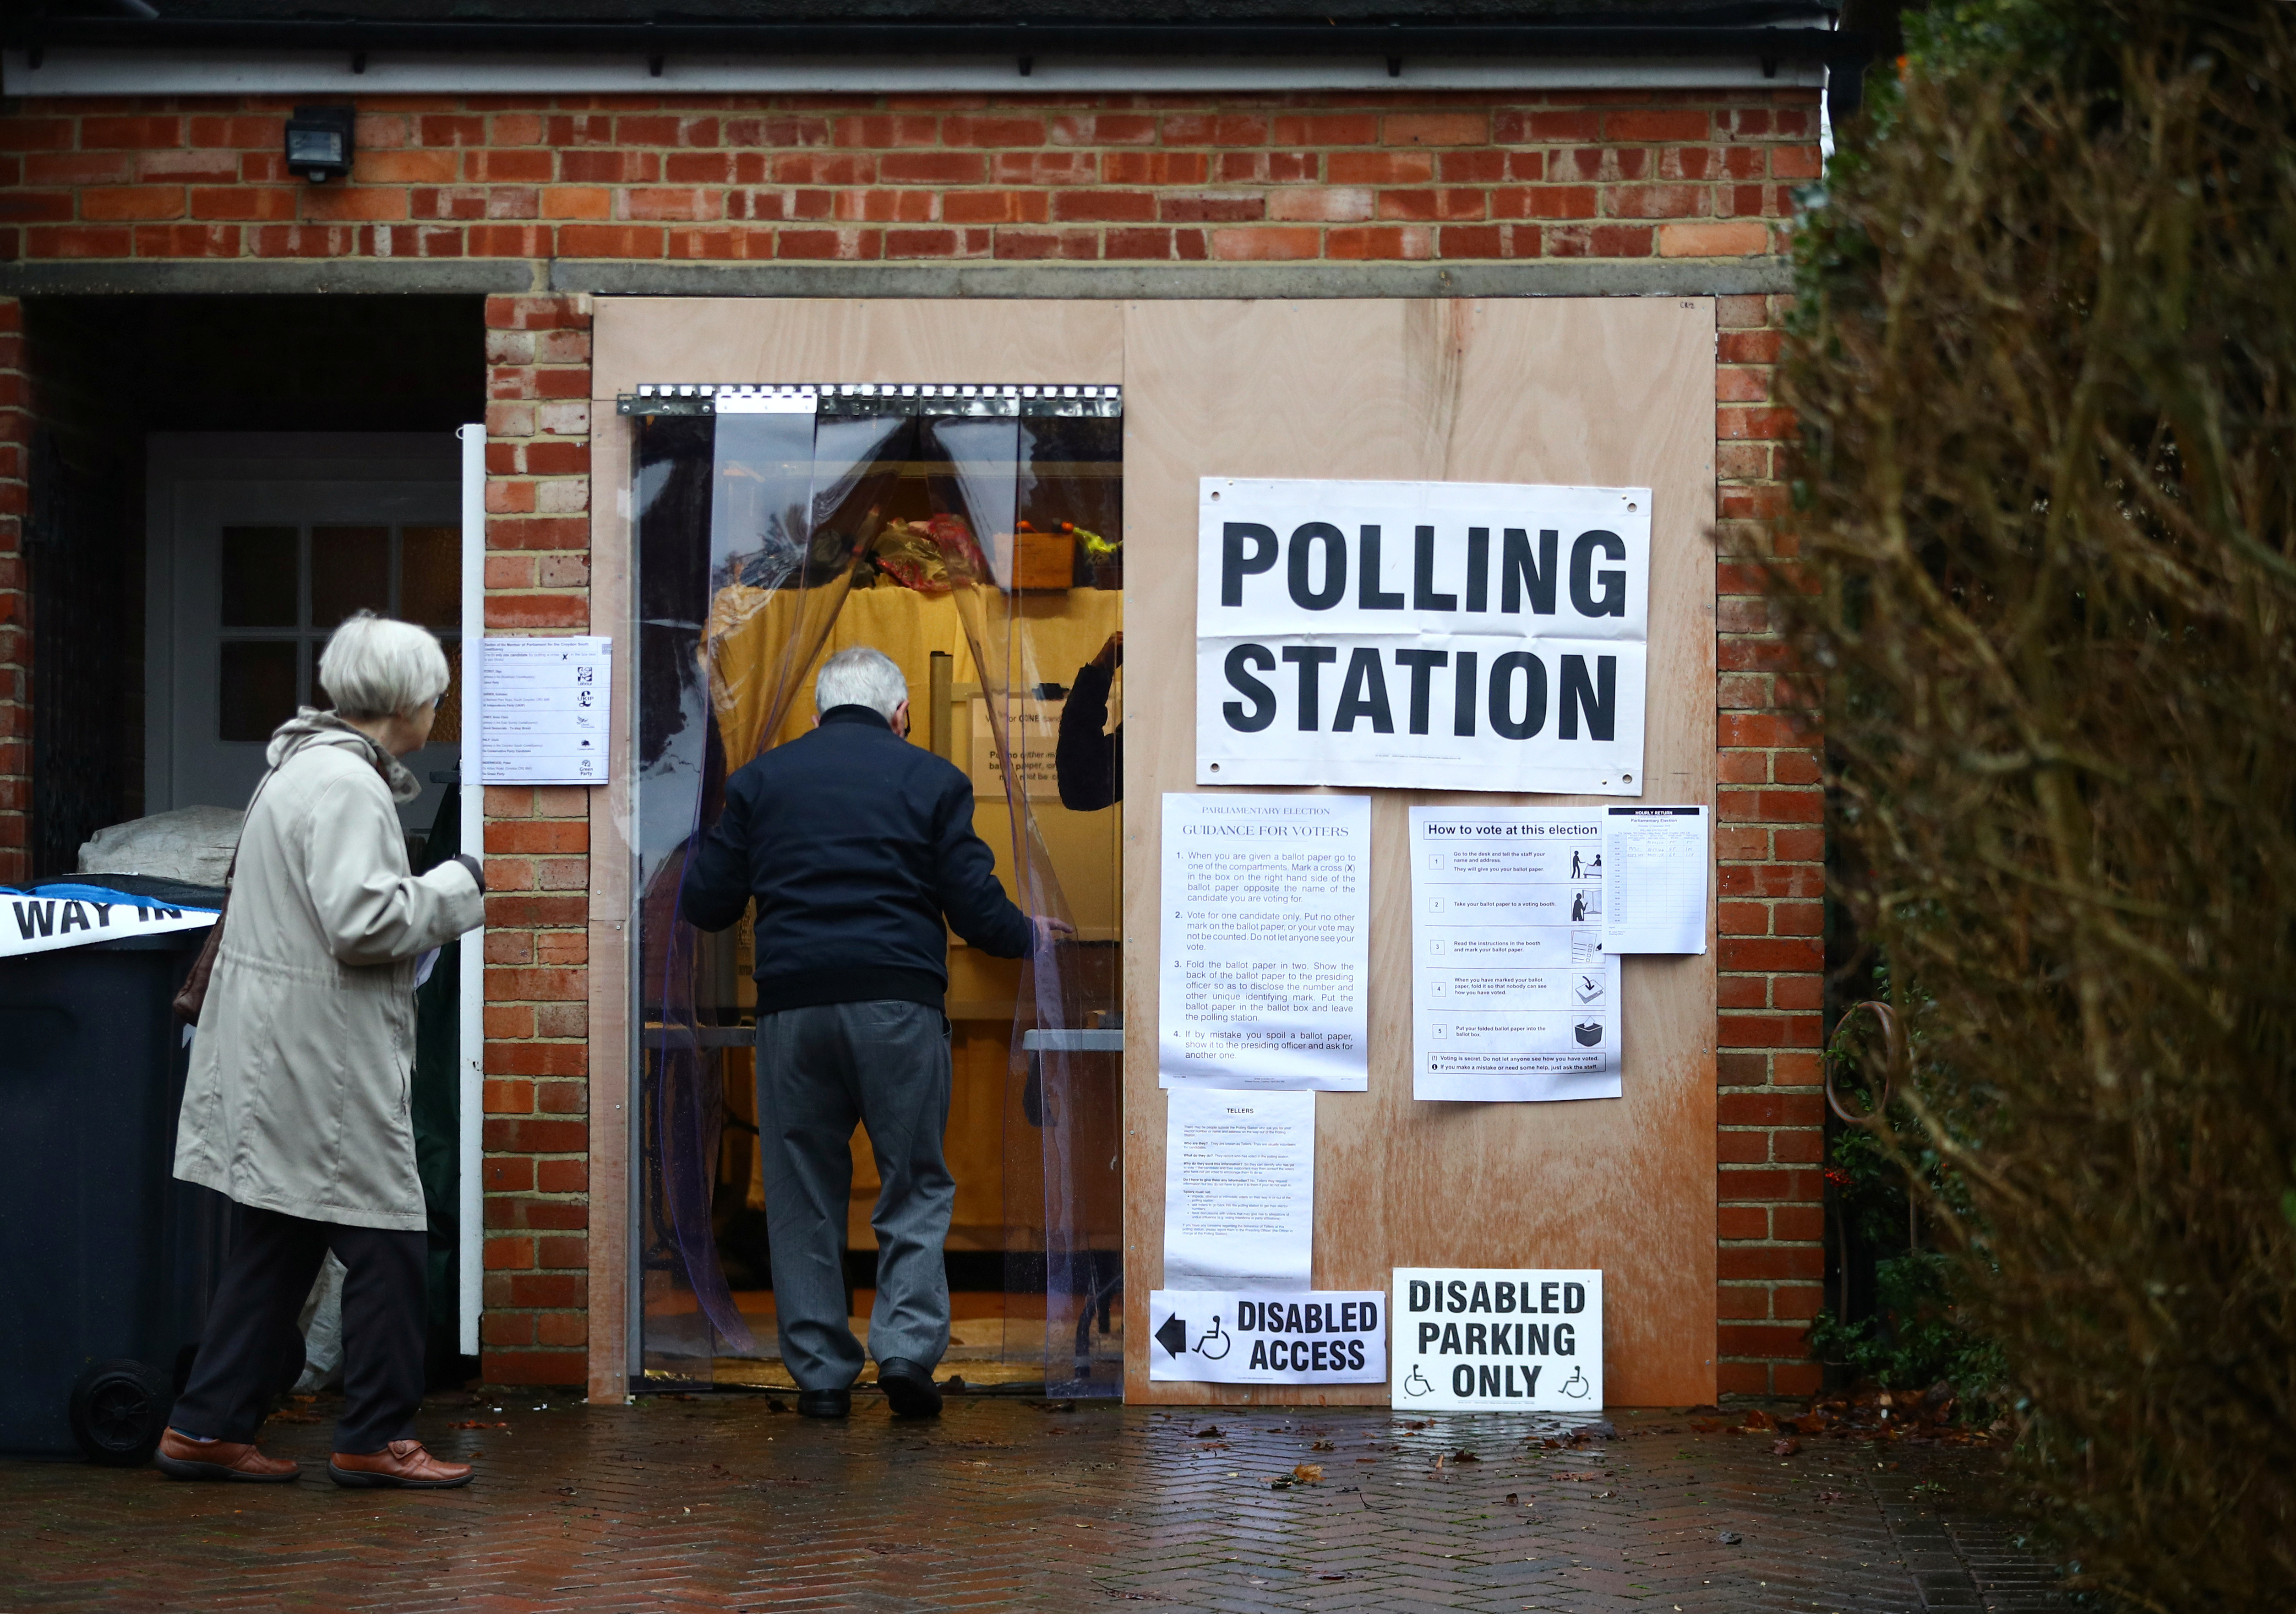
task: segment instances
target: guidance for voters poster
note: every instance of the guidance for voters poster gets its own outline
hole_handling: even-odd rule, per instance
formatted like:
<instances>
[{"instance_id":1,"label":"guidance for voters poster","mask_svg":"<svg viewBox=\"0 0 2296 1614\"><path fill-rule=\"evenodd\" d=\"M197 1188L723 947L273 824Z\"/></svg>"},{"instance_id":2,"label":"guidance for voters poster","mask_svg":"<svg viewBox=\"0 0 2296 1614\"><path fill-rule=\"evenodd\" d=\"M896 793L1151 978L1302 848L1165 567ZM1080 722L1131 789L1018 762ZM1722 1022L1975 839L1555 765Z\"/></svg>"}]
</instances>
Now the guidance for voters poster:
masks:
<instances>
[{"instance_id":1,"label":"guidance for voters poster","mask_svg":"<svg viewBox=\"0 0 2296 1614\"><path fill-rule=\"evenodd\" d=\"M1366 1088L1370 804L1365 796L1229 794L1223 792L1163 796L1159 1032L1160 1086L1245 1089L1363 1091Z\"/></svg>"},{"instance_id":2,"label":"guidance for voters poster","mask_svg":"<svg viewBox=\"0 0 2296 1614\"><path fill-rule=\"evenodd\" d=\"M1542 1102L1620 1097L1622 1090L1620 960L1602 947L1603 809L1419 807L1411 810L1414 991L1414 1096L1423 1101Z\"/></svg>"}]
</instances>

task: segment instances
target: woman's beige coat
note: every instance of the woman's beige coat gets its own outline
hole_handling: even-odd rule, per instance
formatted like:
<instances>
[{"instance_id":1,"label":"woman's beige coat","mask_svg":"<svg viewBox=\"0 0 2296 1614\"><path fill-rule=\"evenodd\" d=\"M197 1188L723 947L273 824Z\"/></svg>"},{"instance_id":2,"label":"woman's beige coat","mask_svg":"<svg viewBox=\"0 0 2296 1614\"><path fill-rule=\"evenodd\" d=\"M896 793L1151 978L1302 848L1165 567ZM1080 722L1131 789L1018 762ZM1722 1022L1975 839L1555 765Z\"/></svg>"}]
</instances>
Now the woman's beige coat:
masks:
<instances>
[{"instance_id":1,"label":"woman's beige coat","mask_svg":"<svg viewBox=\"0 0 2296 1614\"><path fill-rule=\"evenodd\" d=\"M471 870L457 862L411 876L394 799L410 799L420 787L396 758L332 716L306 709L275 733L267 754L274 769L247 814L219 951L196 1032L179 1123L175 1176L217 1190L238 1203L313 1220L410 1231L427 1225L408 1109L414 1022L413 989L418 955L481 923L484 901Z\"/></svg>"}]
</instances>

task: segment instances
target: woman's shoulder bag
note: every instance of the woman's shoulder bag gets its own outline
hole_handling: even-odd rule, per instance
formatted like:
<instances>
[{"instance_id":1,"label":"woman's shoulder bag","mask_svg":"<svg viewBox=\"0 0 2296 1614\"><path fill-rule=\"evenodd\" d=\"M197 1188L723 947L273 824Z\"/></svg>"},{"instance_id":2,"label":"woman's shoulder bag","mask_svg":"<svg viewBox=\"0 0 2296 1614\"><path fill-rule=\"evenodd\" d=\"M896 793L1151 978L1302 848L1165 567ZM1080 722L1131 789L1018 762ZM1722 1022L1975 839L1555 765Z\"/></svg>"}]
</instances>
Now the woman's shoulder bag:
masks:
<instances>
[{"instance_id":1,"label":"woman's shoulder bag","mask_svg":"<svg viewBox=\"0 0 2296 1614\"><path fill-rule=\"evenodd\" d=\"M186 1026L195 1026L201 1012L218 953L236 868L239 847L237 843L226 872L224 894L217 914L171 1004L176 1020ZM277 770L268 770L251 795L240 840L243 842L245 824L262 790Z\"/></svg>"}]
</instances>

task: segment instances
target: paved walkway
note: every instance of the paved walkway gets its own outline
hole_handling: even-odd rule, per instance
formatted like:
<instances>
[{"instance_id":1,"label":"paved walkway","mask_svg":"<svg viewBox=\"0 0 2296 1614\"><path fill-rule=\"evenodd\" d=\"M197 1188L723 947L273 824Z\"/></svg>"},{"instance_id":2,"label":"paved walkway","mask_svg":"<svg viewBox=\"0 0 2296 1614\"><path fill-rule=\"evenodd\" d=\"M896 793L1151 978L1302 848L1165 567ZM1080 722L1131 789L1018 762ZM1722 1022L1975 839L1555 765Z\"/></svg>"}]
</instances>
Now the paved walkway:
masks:
<instances>
[{"instance_id":1,"label":"paved walkway","mask_svg":"<svg viewBox=\"0 0 2296 1614\"><path fill-rule=\"evenodd\" d=\"M51 1610L1075 1610L1125 1602L1213 1610L1876 1611L2060 1609L2046 1577L1997 1530L1967 1514L1990 1454L1812 1437L1782 1457L1771 1435L1727 1432L1710 1416L1612 1413L1617 1438L1549 1444L1565 1426L1518 1414L1408 1420L1374 1411L1196 1413L958 1397L938 1424L896 1424L871 1395L845 1425L808 1422L757 1396L647 1398L630 1407L594 1407L523 1397L439 1398L423 1418L433 1447L481 1465L472 1487L443 1493L344 1492L324 1479L328 1423L272 1423L264 1445L308 1464L300 1484L274 1487L171 1485L155 1472L0 1459L0 1609Z\"/></svg>"}]
</instances>

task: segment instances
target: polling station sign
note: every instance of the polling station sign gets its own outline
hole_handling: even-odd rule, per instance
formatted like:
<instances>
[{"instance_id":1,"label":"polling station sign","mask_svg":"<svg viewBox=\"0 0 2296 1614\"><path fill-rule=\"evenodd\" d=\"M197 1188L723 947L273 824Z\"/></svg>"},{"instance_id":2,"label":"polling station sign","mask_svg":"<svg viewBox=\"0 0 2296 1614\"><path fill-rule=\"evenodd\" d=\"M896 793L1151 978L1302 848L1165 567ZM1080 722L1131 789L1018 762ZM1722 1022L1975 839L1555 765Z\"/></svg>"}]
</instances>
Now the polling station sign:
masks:
<instances>
[{"instance_id":1,"label":"polling station sign","mask_svg":"<svg viewBox=\"0 0 2296 1614\"><path fill-rule=\"evenodd\" d=\"M1303 1291L1269 1292L1163 1290L1151 1292L1150 1376L1152 1381L1288 1385L1376 1383L1386 1378L1386 1297L1378 1291Z\"/></svg>"},{"instance_id":2,"label":"polling station sign","mask_svg":"<svg viewBox=\"0 0 2296 1614\"><path fill-rule=\"evenodd\" d=\"M1392 1290L1394 1370L1390 1403L1397 1410L1584 1411L1603 1406L1602 1273L1598 1270L1543 1270L1396 1268Z\"/></svg>"},{"instance_id":3,"label":"polling station sign","mask_svg":"<svg viewBox=\"0 0 2296 1614\"><path fill-rule=\"evenodd\" d=\"M1470 483L1203 479L1200 482L1196 782L1200 784L1361 785L1637 796L1642 794L1652 506L1650 489Z\"/></svg>"},{"instance_id":4,"label":"polling station sign","mask_svg":"<svg viewBox=\"0 0 2296 1614\"><path fill-rule=\"evenodd\" d=\"M0 958L40 953L94 943L211 926L218 917L216 911L155 904L152 899L103 888L59 884L21 891L0 888Z\"/></svg>"}]
</instances>

